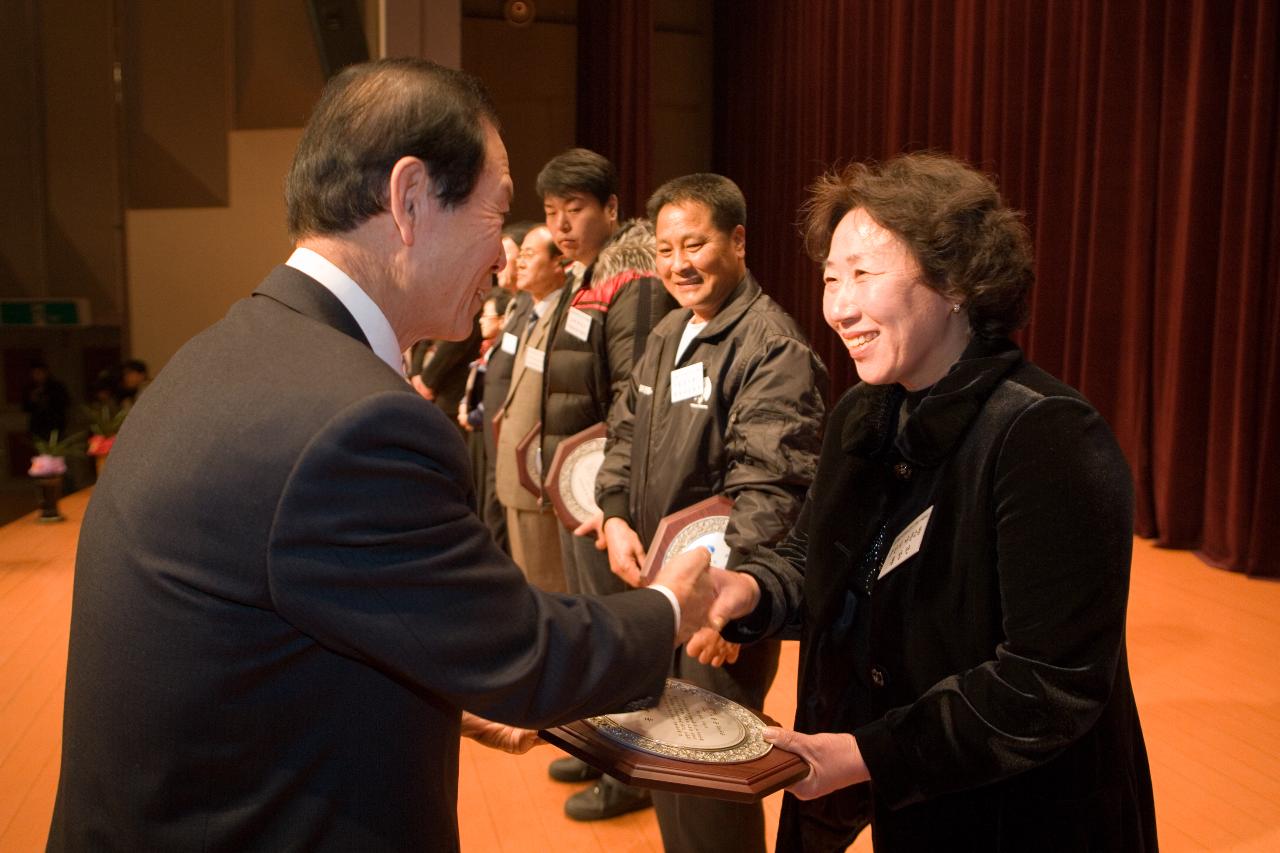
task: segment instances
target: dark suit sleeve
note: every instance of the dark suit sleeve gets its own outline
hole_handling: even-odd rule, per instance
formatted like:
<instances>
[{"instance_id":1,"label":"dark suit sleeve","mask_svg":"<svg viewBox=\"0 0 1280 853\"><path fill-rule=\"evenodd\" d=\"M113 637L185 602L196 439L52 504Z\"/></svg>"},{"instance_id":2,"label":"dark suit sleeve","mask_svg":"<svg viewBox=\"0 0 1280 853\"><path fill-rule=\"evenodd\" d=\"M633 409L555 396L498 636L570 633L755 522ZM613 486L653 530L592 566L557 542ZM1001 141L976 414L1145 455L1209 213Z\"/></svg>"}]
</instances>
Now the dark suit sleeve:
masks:
<instances>
[{"instance_id":1,"label":"dark suit sleeve","mask_svg":"<svg viewBox=\"0 0 1280 853\"><path fill-rule=\"evenodd\" d=\"M660 694L674 639L674 618L668 602L656 591L640 590L600 599L546 594L528 585L517 567L497 547L476 514L466 455L456 431L438 410L410 393L388 392L362 400L343 411L313 438L291 475L280 500L273 527L268 568L272 600L283 617L332 652L359 660L416 690L494 720L530 727L541 727L619 708Z\"/></svg>"},{"instance_id":2,"label":"dark suit sleeve","mask_svg":"<svg viewBox=\"0 0 1280 853\"><path fill-rule=\"evenodd\" d=\"M854 732L874 783L877 797L892 808L948 792L994 782L1048 761L1093 727L1110 696L1123 639L1132 541L1132 488L1126 463L1104 420L1084 403L1064 396L1039 400L1017 418L997 455L993 483L996 560L1004 636L987 662L939 681L909 706L900 707Z\"/></svg>"}]
</instances>

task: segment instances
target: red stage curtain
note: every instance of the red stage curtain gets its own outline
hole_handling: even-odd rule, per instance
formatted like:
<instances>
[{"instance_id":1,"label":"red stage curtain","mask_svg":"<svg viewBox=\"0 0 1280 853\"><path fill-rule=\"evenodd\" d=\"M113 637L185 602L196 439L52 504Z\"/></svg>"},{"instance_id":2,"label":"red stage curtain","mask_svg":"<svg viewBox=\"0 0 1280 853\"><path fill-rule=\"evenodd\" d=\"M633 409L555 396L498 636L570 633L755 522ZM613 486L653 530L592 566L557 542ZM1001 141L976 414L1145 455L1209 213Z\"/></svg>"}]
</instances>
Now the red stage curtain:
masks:
<instances>
[{"instance_id":1,"label":"red stage curtain","mask_svg":"<svg viewBox=\"0 0 1280 853\"><path fill-rule=\"evenodd\" d=\"M618 170L620 205L624 216L643 215L643 207L652 188L652 130L651 77L653 24L654 18L652 0L594 0L578 3L578 54L577 143L609 158Z\"/></svg>"},{"instance_id":2,"label":"red stage curtain","mask_svg":"<svg viewBox=\"0 0 1280 853\"><path fill-rule=\"evenodd\" d=\"M768 0L717 0L717 168L740 183L749 201L749 263L766 287L804 323L831 368L837 392L855 380L851 364L822 322L818 271L802 254L795 224L806 184L832 164L928 148L953 152L997 176L1010 203L1026 211L1038 256L1031 325L1019 338L1033 360L1085 393L1110 420L1133 468L1139 497L1138 532L1168 546L1197 549L1210 563L1261 575L1280 575L1280 535L1272 518L1280 502L1280 218L1278 18L1275 2L1206 0L1107 2L986 0L775 3Z\"/></svg>"}]
</instances>

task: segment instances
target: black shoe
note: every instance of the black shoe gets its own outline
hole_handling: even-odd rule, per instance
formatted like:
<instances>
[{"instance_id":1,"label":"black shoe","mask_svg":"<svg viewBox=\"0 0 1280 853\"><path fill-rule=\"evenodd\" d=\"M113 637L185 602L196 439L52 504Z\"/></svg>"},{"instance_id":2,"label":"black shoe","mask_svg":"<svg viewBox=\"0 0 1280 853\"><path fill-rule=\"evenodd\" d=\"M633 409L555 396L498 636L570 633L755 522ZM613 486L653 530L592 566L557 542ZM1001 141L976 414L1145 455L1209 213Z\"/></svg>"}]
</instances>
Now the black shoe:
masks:
<instances>
[{"instance_id":1,"label":"black shoe","mask_svg":"<svg viewBox=\"0 0 1280 853\"><path fill-rule=\"evenodd\" d=\"M551 762L548 769L549 775L555 781L571 783L579 783L600 778L602 772L572 756L567 756Z\"/></svg>"},{"instance_id":2,"label":"black shoe","mask_svg":"<svg viewBox=\"0 0 1280 853\"><path fill-rule=\"evenodd\" d=\"M606 779L569 797L564 808L566 816L576 821L587 822L612 818L651 806L652 802L649 793L645 790Z\"/></svg>"}]
</instances>

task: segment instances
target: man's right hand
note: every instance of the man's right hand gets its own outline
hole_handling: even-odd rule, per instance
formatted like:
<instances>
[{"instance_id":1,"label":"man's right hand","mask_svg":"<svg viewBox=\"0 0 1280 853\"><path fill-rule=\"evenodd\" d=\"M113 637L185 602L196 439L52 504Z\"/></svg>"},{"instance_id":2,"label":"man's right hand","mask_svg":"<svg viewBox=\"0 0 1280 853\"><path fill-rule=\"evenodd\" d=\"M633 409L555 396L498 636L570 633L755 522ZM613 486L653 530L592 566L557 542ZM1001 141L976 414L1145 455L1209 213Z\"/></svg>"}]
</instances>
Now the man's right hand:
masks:
<instances>
[{"instance_id":1,"label":"man's right hand","mask_svg":"<svg viewBox=\"0 0 1280 853\"><path fill-rule=\"evenodd\" d=\"M646 554L637 534L625 520L619 517L612 517L605 522L603 530L611 571L630 586L636 587L641 586L641 570Z\"/></svg>"},{"instance_id":2,"label":"man's right hand","mask_svg":"<svg viewBox=\"0 0 1280 853\"><path fill-rule=\"evenodd\" d=\"M680 605L681 617L675 645L684 643L706 624L710 608L715 599L715 589L709 576L710 554L705 548L696 548L667 561L652 582L666 587L674 593Z\"/></svg>"}]
</instances>

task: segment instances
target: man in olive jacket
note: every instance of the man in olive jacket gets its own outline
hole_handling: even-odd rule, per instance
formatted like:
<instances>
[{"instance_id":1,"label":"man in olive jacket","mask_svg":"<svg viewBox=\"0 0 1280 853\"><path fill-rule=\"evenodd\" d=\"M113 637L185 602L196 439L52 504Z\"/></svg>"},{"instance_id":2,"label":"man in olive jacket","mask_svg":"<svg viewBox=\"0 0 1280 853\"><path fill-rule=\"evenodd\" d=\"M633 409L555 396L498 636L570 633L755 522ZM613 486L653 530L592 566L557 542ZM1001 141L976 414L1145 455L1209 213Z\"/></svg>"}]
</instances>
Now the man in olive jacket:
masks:
<instances>
[{"instance_id":1,"label":"man in olive jacket","mask_svg":"<svg viewBox=\"0 0 1280 853\"><path fill-rule=\"evenodd\" d=\"M636 586L646 550L662 517L716 494L734 500L726 536L730 567L751 556L758 547L778 542L794 522L817 466L827 371L792 318L764 293L745 267L745 201L735 183L719 175L694 174L668 182L651 197L648 210L656 225L657 268L666 288L684 309L673 311L655 328L622 396L610 414L606 456L595 485L611 567L625 581ZM653 797L667 850L765 851L762 807L656 792ZM708 664L677 652L672 673L754 709L760 709L778 666L779 640L737 648L706 628L690 642L689 656L701 652Z\"/></svg>"}]
</instances>

